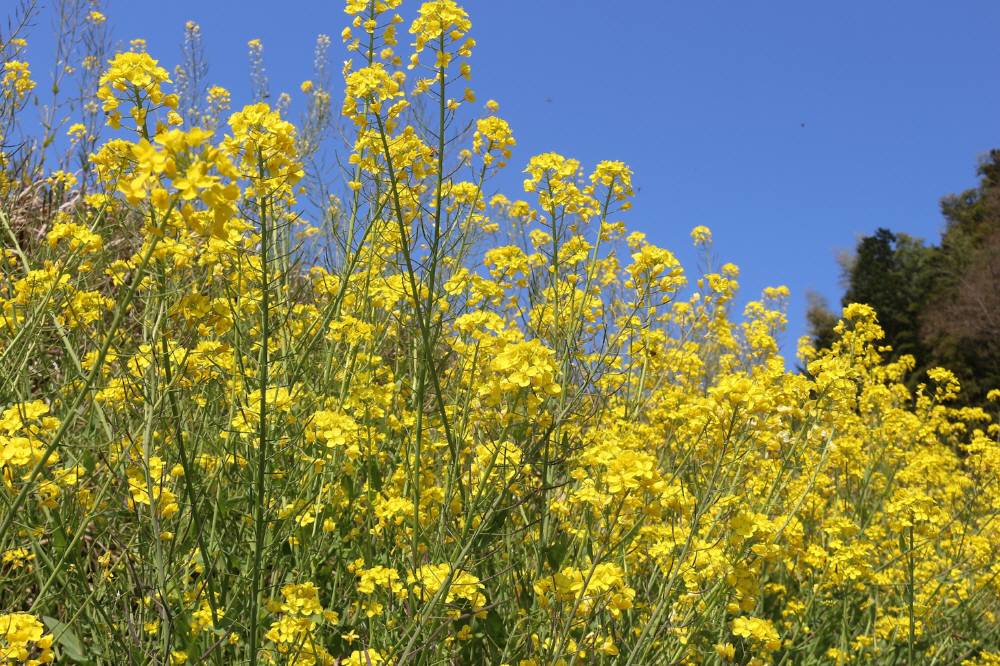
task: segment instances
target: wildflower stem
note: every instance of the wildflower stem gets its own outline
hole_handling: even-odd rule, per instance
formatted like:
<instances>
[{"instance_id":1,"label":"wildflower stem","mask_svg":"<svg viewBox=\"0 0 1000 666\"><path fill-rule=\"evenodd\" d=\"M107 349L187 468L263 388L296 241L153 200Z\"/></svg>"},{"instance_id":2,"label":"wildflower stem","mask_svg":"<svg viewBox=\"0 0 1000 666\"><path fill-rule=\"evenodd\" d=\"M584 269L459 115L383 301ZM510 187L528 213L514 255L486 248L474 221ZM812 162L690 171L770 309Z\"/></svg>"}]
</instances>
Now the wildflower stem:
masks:
<instances>
[{"instance_id":1,"label":"wildflower stem","mask_svg":"<svg viewBox=\"0 0 1000 666\"><path fill-rule=\"evenodd\" d=\"M263 554L266 529L266 470L268 459L267 396L269 363L268 348L270 331L269 310L269 277L268 273L269 225L266 196L259 195L260 247L259 253L261 277L259 376L259 389L260 393L256 467L253 498L254 520L254 545L251 584L249 623L249 664L255 666L258 662L258 634ZM265 187L264 159L262 155L258 154L259 187Z\"/></svg>"}]
</instances>

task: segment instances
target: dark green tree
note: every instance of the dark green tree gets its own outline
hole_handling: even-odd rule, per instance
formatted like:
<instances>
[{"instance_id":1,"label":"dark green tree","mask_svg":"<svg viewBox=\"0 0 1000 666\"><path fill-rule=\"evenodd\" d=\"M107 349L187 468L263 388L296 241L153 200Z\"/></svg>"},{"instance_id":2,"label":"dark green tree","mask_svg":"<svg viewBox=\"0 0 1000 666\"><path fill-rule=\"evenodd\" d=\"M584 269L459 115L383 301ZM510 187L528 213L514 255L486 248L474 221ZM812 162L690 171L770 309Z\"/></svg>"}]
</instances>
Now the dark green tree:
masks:
<instances>
[{"instance_id":1,"label":"dark green tree","mask_svg":"<svg viewBox=\"0 0 1000 666\"><path fill-rule=\"evenodd\" d=\"M848 286L842 301L843 305L854 302L870 304L879 315L879 322L895 354L912 354L919 358L923 353L919 331L919 319L930 291L930 265L934 250L925 246L922 241L902 233L896 234L881 227L871 236L863 238L858 244L855 256L846 268Z\"/></svg>"},{"instance_id":2,"label":"dark green tree","mask_svg":"<svg viewBox=\"0 0 1000 666\"><path fill-rule=\"evenodd\" d=\"M981 403L989 390L1000 387L1000 150L992 150L979 166L980 183L978 187L942 199L942 210L947 223L931 267L932 281L928 301L921 314L920 332L923 343L932 352L931 359L934 363L952 369L958 376L971 403Z\"/></svg>"}]
</instances>

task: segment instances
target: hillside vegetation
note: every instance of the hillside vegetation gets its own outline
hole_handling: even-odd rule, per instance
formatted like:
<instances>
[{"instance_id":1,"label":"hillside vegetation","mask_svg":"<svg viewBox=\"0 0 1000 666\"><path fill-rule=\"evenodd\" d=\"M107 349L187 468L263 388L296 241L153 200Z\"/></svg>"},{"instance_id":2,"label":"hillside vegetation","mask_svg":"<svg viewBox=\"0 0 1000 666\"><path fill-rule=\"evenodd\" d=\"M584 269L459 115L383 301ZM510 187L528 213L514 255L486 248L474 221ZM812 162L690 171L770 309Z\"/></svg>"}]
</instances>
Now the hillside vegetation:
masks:
<instances>
[{"instance_id":1,"label":"hillside vegetation","mask_svg":"<svg viewBox=\"0 0 1000 666\"><path fill-rule=\"evenodd\" d=\"M199 85L196 58L171 73L136 40L129 51L103 53L104 15L83 13L70 42L83 50L75 72L84 94L71 119L30 132L29 102L38 94L20 35L4 37L0 120L5 138L0 189L0 663L7 664L580 664L1000 664L1000 451L995 390L984 407L961 407L956 376L938 367L912 386L913 356L889 357L874 309L847 305L824 350L801 347L802 374L777 353L787 289L777 286L736 312L737 267L716 262L708 228L691 231L707 271L687 275L672 253L625 229L633 172L619 161L590 165L550 152L507 168L516 136L493 101L481 101L471 87L471 18L451 0L400 8L400 0L348 0L343 86L323 80L328 37L318 40L318 75L302 85L304 119L293 125L283 100L230 110L226 89ZM524 169L524 192L497 194L494 177L503 168ZM68 132L69 156L59 170L45 166ZM197 54L198 27L188 24L188 54ZM323 141L340 159L321 164Z\"/></svg>"}]
</instances>

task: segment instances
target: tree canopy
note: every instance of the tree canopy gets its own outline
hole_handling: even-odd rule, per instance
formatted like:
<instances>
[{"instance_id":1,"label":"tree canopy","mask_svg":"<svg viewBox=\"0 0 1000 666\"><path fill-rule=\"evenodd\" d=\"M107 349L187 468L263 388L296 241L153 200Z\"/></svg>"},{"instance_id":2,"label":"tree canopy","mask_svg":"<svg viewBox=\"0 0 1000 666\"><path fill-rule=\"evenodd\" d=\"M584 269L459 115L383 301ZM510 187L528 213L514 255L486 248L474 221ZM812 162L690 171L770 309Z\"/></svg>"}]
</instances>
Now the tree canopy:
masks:
<instances>
[{"instance_id":1,"label":"tree canopy","mask_svg":"<svg viewBox=\"0 0 1000 666\"><path fill-rule=\"evenodd\" d=\"M945 224L939 243L933 246L906 234L882 228L858 241L854 254L843 261L845 288L842 304L865 303L875 308L893 358L909 353L917 361L913 381L921 381L927 369L940 365L953 371L960 380L965 401L973 405L982 402L990 389L1000 387L1000 258L1000 150L991 150L978 167L979 185L960 193L947 195L940 201ZM836 318L821 300L813 298L807 314L814 343L821 348L829 345Z\"/></svg>"}]
</instances>

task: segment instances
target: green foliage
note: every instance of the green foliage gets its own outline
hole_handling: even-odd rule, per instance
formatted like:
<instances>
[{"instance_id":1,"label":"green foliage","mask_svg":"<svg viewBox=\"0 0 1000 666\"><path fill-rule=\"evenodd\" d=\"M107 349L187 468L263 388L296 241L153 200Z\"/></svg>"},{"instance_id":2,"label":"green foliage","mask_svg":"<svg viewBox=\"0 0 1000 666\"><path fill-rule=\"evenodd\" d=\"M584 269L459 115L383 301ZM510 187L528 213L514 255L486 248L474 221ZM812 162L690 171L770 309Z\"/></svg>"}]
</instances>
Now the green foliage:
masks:
<instances>
[{"instance_id":1,"label":"green foliage","mask_svg":"<svg viewBox=\"0 0 1000 666\"><path fill-rule=\"evenodd\" d=\"M992 150L978 169L981 180L977 187L942 198L941 209L947 223L939 245L926 245L919 239L883 228L859 241L852 257L843 264L846 288L841 304L866 303L876 310L894 359L907 353L915 358L918 372L913 375L913 382L924 380L927 368L944 366L956 373L963 387L964 400L971 404L981 404L989 390L1000 386L1000 346L996 333L1000 324L1000 150ZM812 299L806 315L816 347L829 347L836 318L821 301Z\"/></svg>"}]
</instances>

